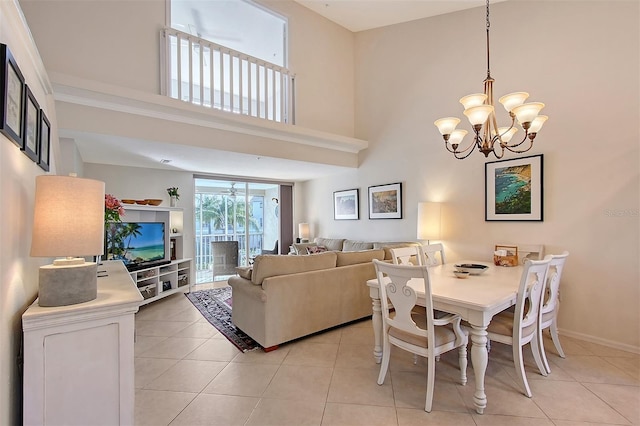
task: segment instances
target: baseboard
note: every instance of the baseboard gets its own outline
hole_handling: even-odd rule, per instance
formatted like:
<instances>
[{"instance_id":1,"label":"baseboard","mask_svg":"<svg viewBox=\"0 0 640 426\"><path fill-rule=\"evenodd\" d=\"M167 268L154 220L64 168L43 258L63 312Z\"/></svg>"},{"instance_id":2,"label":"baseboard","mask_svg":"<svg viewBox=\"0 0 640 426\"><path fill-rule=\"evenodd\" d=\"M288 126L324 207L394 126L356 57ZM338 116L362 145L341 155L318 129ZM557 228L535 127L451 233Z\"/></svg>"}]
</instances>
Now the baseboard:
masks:
<instances>
[{"instance_id":1,"label":"baseboard","mask_svg":"<svg viewBox=\"0 0 640 426\"><path fill-rule=\"evenodd\" d=\"M601 345L620 350L637 354L640 354L640 347L630 345L597 337L590 335L567 330L563 329L558 329L560 336L565 336L582 340L592 343L600 344Z\"/></svg>"}]
</instances>

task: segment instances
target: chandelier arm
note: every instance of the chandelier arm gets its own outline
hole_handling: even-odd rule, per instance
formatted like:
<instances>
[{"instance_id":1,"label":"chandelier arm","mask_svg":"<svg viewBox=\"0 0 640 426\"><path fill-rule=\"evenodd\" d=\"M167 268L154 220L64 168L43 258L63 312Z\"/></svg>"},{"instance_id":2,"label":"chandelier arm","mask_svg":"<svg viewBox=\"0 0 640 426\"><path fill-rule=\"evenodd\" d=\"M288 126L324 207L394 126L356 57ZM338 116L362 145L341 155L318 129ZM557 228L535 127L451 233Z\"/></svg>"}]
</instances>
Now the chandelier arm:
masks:
<instances>
[{"instance_id":1,"label":"chandelier arm","mask_svg":"<svg viewBox=\"0 0 640 426\"><path fill-rule=\"evenodd\" d=\"M468 157L473 151L473 149L476 145L475 138L474 141L469 144L465 149L461 150L455 149L454 151L450 150L447 146L448 151L453 153L455 158L459 159L463 159ZM461 154L465 154L464 156L460 157Z\"/></svg>"},{"instance_id":2,"label":"chandelier arm","mask_svg":"<svg viewBox=\"0 0 640 426\"><path fill-rule=\"evenodd\" d=\"M511 149L518 146L522 144L525 141L523 141L517 145L512 147L506 146L505 148L511 152L516 153L524 153L528 151L532 148L533 144L533 139L530 139L530 143L527 149L519 150Z\"/></svg>"},{"instance_id":3,"label":"chandelier arm","mask_svg":"<svg viewBox=\"0 0 640 426\"><path fill-rule=\"evenodd\" d=\"M524 137L519 143L511 145L507 144L505 144L505 146L509 151L514 152L519 152L511 149L513 148L516 148L524 143L527 139L531 139L530 136L531 135L527 132L526 132Z\"/></svg>"}]
</instances>

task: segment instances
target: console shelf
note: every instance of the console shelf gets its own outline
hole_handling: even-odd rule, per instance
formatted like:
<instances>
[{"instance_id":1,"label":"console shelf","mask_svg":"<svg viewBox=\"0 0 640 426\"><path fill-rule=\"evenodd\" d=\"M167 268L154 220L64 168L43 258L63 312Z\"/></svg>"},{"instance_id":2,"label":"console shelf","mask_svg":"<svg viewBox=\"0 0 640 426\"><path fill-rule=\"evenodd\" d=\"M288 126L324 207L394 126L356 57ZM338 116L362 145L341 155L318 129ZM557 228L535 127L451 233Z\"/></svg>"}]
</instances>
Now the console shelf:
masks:
<instances>
[{"instance_id":1,"label":"console shelf","mask_svg":"<svg viewBox=\"0 0 640 426\"><path fill-rule=\"evenodd\" d=\"M149 303L177 292L189 292L191 287L191 259L179 259L163 265L151 267L130 272L130 275L144 299L141 305Z\"/></svg>"}]
</instances>

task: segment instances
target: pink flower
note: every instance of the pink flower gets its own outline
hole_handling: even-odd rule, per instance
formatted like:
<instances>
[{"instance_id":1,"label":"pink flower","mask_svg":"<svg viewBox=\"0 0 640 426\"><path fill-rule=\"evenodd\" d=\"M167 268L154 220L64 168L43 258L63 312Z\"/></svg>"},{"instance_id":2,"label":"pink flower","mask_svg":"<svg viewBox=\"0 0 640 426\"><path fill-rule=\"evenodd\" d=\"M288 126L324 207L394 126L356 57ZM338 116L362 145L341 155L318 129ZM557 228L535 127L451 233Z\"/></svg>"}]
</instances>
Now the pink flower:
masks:
<instances>
[{"instance_id":1,"label":"pink flower","mask_svg":"<svg viewBox=\"0 0 640 426\"><path fill-rule=\"evenodd\" d=\"M119 200L110 194L105 194L105 222L120 221L120 216L126 214L123 206Z\"/></svg>"}]
</instances>

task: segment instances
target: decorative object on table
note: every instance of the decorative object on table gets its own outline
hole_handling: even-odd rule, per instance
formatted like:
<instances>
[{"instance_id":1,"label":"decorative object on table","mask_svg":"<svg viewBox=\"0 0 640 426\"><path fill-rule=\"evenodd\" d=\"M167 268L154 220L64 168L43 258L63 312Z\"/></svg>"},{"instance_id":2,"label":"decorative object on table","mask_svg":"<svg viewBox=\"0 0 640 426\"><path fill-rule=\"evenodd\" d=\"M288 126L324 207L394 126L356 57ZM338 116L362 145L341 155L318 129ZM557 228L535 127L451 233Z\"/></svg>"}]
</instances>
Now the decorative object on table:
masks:
<instances>
[{"instance_id":1,"label":"decorative object on table","mask_svg":"<svg viewBox=\"0 0 640 426\"><path fill-rule=\"evenodd\" d=\"M22 149L24 147L23 128L23 120L25 81L23 76L16 62L7 45L0 43L0 55L2 58L3 65L0 70L0 83L2 98L2 103L0 107L0 131L4 134Z\"/></svg>"},{"instance_id":2,"label":"decorative object on table","mask_svg":"<svg viewBox=\"0 0 640 426\"><path fill-rule=\"evenodd\" d=\"M177 187L171 187L166 189L170 197L170 206L172 207L176 207L177 205L177 200L179 200L179 196L178 189Z\"/></svg>"},{"instance_id":3,"label":"decorative object on table","mask_svg":"<svg viewBox=\"0 0 640 426\"><path fill-rule=\"evenodd\" d=\"M485 221L543 221L543 154L515 159L490 162L485 163Z\"/></svg>"},{"instance_id":4,"label":"decorative object on table","mask_svg":"<svg viewBox=\"0 0 640 426\"><path fill-rule=\"evenodd\" d=\"M468 271L458 270L454 270L453 273L457 278L463 279L468 278L470 274Z\"/></svg>"},{"instance_id":5,"label":"decorative object on table","mask_svg":"<svg viewBox=\"0 0 640 426\"><path fill-rule=\"evenodd\" d=\"M402 219L402 183L393 183L384 185L370 186L368 190L369 219Z\"/></svg>"},{"instance_id":6,"label":"decorative object on table","mask_svg":"<svg viewBox=\"0 0 640 426\"><path fill-rule=\"evenodd\" d=\"M99 181L67 176L41 175L36 177L35 205L31 249L31 257L65 257L56 260L51 264L40 267L39 276L39 295L38 302L40 306L65 306L90 301L97 297L97 264L76 256L95 256L103 254L104 245L105 197L104 191L105 183Z\"/></svg>"},{"instance_id":7,"label":"decorative object on table","mask_svg":"<svg viewBox=\"0 0 640 426\"><path fill-rule=\"evenodd\" d=\"M467 272L471 275L479 275L489 269L489 267L485 265L480 264L466 263L461 264L454 264L455 270L460 271Z\"/></svg>"},{"instance_id":8,"label":"decorative object on table","mask_svg":"<svg viewBox=\"0 0 640 426\"><path fill-rule=\"evenodd\" d=\"M349 189L351 190L335 191L334 194L334 220L359 220L359 189Z\"/></svg>"},{"instance_id":9,"label":"decorative object on table","mask_svg":"<svg viewBox=\"0 0 640 426\"><path fill-rule=\"evenodd\" d=\"M497 266L508 266L506 267L518 266L519 262L518 253L518 247L514 246L496 245L494 253L494 264Z\"/></svg>"},{"instance_id":10,"label":"decorative object on table","mask_svg":"<svg viewBox=\"0 0 640 426\"><path fill-rule=\"evenodd\" d=\"M427 245L431 241L436 240L440 240L441 236L441 203L433 202L422 202L418 204L417 238L418 240L427 241Z\"/></svg>"},{"instance_id":11,"label":"decorative object on table","mask_svg":"<svg viewBox=\"0 0 640 426\"><path fill-rule=\"evenodd\" d=\"M232 321L232 292L231 287L224 287L219 288L197 291L186 294L187 297L209 322L223 335L241 351L245 352L260 348L260 345L234 325Z\"/></svg>"},{"instance_id":12,"label":"decorative object on table","mask_svg":"<svg viewBox=\"0 0 640 426\"><path fill-rule=\"evenodd\" d=\"M39 112L40 110L39 105L35 97L29 87L25 84L26 97L25 98L25 108L23 117L24 133L24 145L22 149L25 154L34 162L38 162L40 149L39 148Z\"/></svg>"},{"instance_id":13,"label":"decorative object on table","mask_svg":"<svg viewBox=\"0 0 640 426\"><path fill-rule=\"evenodd\" d=\"M538 115L544 104L539 102L523 103L530 95L525 92L516 92L502 96L499 100L509 114L512 123L507 127L498 127L495 113L493 95L493 86L494 80L490 74L489 61L490 57L489 44L490 39L489 0L486 1L486 38L487 76L484 82L484 92L480 94L473 94L459 99L465 108L464 112L471 124L474 132L473 141L463 149L459 149L461 141L468 132L464 130L454 130L461 119L453 117L439 119L434 122L443 137L446 149L458 159L463 159L469 156L475 147L487 157L492 153L497 159L502 158L506 150L516 153L523 153L531 149L535 137L548 117L543 115ZM515 126L516 118L525 133L523 138L519 141L509 143L518 129ZM528 140L528 144L522 145Z\"/></svg>"},{"instance_id":14,"label":"decorative object on table","mask_svg":"<svg viewBox=\"0 0 640 426\"><path fill-rule=\"evenodd\" d=\"M49 171L50 161L50 144L51 126L49 121L44 111L41 108L40 113L40 119L39 140L38 144L40 148L38 164L44 171Z\"/></svg>"},{"instance_id":15,"label":"decorative object on table","mask_svg":"<svg viewBox=\"0 0 640 426\"><path fill-rule=\"evenodd\" d=\"M309 242L310 234L310 228L308 223L299 223L298 226L298 231L300 239L300 242L305 243Z\"/></svg>"}]
</instances>

